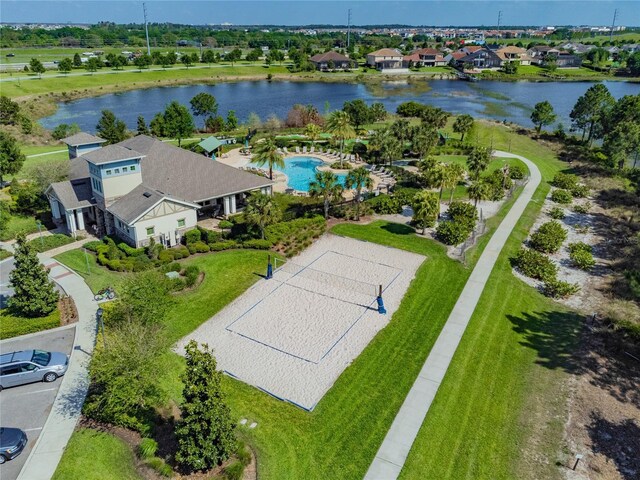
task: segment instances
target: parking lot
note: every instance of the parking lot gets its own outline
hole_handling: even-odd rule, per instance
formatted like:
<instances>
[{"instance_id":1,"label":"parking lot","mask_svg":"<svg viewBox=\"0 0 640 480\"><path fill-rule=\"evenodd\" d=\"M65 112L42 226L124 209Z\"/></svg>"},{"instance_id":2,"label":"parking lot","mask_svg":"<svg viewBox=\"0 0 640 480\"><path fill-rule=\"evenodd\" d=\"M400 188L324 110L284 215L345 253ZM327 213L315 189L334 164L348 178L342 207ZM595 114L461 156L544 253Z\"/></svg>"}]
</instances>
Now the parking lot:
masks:
<instances>
[{"instance_id":1,"label":"parking lot","mask_svg":"<svg viewBox=\"0 0 640 480\"><path fill-rule=\"evenodd\" d=\"M6 389L0 392L0 424L4 427L15 427L24 430L28 437L28 444L22 454L13 460L0 466L0 479L5 480L15 480L32 449L45 423L61 383L61 378L51 383L35 383ZM70 354L73 344L75 327L53 332L45 332L23 340L7 340L0 342L0 349L1 353L30 349L39 349L49 351L57 351Z\"/></svg>"}]
</instances>

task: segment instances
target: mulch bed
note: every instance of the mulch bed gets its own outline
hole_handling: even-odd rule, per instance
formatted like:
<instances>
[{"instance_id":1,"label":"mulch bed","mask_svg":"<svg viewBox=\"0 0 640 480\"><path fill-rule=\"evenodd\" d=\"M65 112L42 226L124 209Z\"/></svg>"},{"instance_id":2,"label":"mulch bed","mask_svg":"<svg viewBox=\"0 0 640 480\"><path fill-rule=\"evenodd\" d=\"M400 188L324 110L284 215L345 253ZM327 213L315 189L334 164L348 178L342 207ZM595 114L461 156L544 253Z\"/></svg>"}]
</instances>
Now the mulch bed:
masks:
<instances>
[{"instance_id":1,"label":"mulch bed","mask_svg":"<svg viewBox=\"0 0 640 480\"><path fill-rule=\"evenodd\" d=\"M60 325L62 326L72 324L78 322L78 312L74 301L72 297L68 296L63 296L65 297L61 297L58 303L58 307L60 312Z\"/></svg>"}]
</instances>

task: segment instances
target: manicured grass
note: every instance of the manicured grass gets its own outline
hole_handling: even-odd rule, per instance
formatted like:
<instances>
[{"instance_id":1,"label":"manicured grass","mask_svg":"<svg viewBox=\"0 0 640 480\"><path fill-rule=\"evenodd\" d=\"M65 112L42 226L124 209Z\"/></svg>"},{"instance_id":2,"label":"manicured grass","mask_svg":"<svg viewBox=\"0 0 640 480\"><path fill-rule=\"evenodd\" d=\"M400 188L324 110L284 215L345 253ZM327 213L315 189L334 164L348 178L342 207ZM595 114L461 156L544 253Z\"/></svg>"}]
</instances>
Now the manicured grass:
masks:
<instances>
[{"instance_id":1,"label":"manicured grass","mask_svg":"<svg viewBox=\"0 0 640 480\"><path fill-rule=\"evenodd\" d=\"M73 237L63 234L52 234L33 239L28 242L36 252L43 252L66 245L72 243L76 241Z\"/></svg>"},{"instance_id":2,"label":"manicured grass","mask_svg":"<svg viewBox=\"0 0 640 480\"><path fill-rule=\"evenodd\" d=\"M97 263L95 255L87 250L86 255L84 249L74 249L54 256L54 258L66 266L72 269L81 276L82 276L87 284L94 293L109 286L113 287L117 294L118 287L128 274L111 271Z\"/></svg>"},{"instance_id":3,"label":"manicured grass","mask_svg":"<svg viewBox=\"0 0 640 480\"><path fill-rule=\"evenodd\" d=\"M60 314L57 309L46 317L38 318L25 318L13 315L6 309L0 309L0 339L4 339L36 332L60 326Z\"/></svg>"},{"instance_id":4,"label":"manicured grass","mask_svg":"<svg viewBox=\"0 0 640 480\"><path fill-rule=\"evenodd\" d=\"M37 220L33 217L28 217L16 215L11 215L6 219L7 224L0 234L0 241L4 241L16 238L17 234L20 233L30 234L38 231Z\"/></svg>"},{"instance_id":5,"label":"manicured grass","mask_svg":"<svg viewBox=\"0 0 640 480\"><path fill-rule=\"evenodd\" d=\"M13 256L14 255L10 252L1 248L0 249L0 261L4 260Z\"/></svg>"},{"instance_id":6,"label":"manicured grass","mask_svg":"<svg viewBox=\"0 0 640 480\"><path fill-rule=\"evenodd\" d=\"M53 477L54 480L80 479L87 480L140 480L141 478L136 471L134 461L133 452L122 440L110 434L91 429L80 428L74 432Z\"/></svg>"}]
</instances>

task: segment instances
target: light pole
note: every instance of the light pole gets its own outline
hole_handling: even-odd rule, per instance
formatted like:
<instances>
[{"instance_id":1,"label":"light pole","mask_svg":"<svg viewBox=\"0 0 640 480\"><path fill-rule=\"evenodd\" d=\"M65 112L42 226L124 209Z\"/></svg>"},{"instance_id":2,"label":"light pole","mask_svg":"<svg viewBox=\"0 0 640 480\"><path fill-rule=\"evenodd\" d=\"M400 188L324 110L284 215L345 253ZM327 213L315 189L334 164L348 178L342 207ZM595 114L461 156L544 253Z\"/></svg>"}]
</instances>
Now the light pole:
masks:
<instances>
[{"instance_id":1,"label":"light pole","mask_svg":"<svg viewBox=\"0 0 640 480\"><path fill-rule=\"evenodd\" d=\"M97 312L96 313L103 339L103 342L105 350L107 349L106 339L104 331L104 327L103 314L104 312L102 308L98 308Z\"/></svg>"}]
</instances>

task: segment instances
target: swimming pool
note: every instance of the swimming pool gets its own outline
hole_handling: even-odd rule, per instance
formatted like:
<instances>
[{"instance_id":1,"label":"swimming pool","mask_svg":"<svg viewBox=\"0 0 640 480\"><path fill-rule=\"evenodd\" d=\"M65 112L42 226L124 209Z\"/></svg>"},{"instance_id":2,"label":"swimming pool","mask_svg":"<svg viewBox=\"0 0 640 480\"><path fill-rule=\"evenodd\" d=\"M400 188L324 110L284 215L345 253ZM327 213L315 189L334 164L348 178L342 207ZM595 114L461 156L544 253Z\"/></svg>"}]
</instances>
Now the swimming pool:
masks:
<instances>
[{"instance_id":1,"label":"swimming pool","mask_svg":"<svg viewBox=\"0 0 640 480\"><path fill-rule=\"evenodd\" d=\"M288 178L288 186L299 191L308 191L310 182L313 181L318 166L325 164L320 160L314 157L302 156L296 156L285 159L285 169L275 168L280 171L286 174ZM337 174L340 183L344 185L347 174Z\"/></svg>"}]
</instances>

